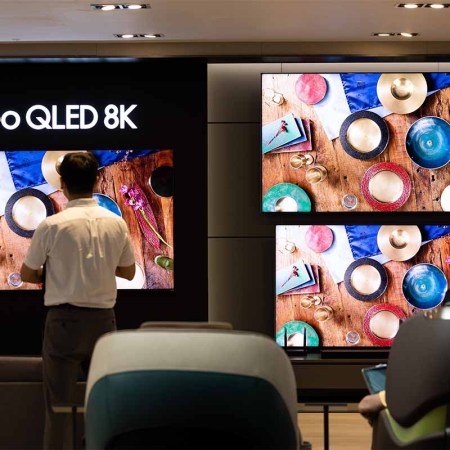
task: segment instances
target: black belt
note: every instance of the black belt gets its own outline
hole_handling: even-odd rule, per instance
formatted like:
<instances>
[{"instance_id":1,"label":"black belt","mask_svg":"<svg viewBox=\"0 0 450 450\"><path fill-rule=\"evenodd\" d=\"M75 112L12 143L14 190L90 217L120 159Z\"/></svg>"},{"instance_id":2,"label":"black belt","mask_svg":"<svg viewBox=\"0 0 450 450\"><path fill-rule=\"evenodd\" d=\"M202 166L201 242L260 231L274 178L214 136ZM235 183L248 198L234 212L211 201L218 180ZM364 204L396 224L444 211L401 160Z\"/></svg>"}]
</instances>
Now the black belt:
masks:
<instances>
[{"instance_id":1,"label":"black belt","mask_svg":"<svg viewBox=\"0 0 450 450\"><path fill-rule=\"evenodd\" d=\"M106 308L86 307L82 307L67 303L62 303L64 304L53 305L49 306L49 309L60 309L79 310L94 311L98 311L107 309L111 309L110 308Z\"/></svg>"}]
</instances>

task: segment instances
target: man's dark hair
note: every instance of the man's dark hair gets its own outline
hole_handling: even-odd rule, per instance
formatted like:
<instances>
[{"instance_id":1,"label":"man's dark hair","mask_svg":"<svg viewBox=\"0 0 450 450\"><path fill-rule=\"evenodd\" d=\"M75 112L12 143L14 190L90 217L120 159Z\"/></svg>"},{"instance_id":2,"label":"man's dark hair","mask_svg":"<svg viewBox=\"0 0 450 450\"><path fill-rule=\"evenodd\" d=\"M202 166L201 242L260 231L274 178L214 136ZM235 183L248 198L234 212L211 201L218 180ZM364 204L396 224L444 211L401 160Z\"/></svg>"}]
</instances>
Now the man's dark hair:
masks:
<instances>
[{"instance_id":1,"label":"man's dark hair","mask_svg":"<svg viewBox=\"0 0 450 450\"><path fill-rule=\"evenodd\" d=\"M71 194L82 194L92 192L97 177L98 163L97 158L91 152L77 152L66 154L59 168L59 172L63 181L66 185L68 190Z\"/></svg>"}]
</instances>

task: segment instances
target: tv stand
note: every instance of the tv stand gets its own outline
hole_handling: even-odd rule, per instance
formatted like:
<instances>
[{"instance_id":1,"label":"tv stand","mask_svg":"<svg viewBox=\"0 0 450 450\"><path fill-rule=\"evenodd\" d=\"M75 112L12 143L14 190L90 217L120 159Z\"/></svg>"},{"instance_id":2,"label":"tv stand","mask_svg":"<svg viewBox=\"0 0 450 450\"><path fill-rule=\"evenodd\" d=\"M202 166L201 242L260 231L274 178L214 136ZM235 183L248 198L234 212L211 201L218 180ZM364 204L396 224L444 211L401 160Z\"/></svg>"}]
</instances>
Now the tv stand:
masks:
<instances>
[{"instance_id":1,"label":"tv stand","mask_svg":"<svg viewBox=\"0 0 450 450\"><path fill-rule=\"evenodd\" d=\"M389 349L361 349L353 348L348 350L346 349L321 349L320 354L322 359L337 359L341 358L350 359L387 359L389 355Z\"/></svg>"}]
</instances>

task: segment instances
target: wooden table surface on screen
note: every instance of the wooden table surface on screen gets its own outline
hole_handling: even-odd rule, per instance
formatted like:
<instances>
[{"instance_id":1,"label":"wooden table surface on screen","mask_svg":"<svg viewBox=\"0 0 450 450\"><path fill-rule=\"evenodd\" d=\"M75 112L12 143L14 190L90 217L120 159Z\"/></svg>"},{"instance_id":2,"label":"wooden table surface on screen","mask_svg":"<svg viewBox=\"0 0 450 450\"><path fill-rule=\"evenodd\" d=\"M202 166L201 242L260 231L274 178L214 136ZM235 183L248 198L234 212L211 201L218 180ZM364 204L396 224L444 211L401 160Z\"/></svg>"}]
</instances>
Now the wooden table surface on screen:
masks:
<instances>
[{"instance_id":1,"label":"wooden table surface on screen","mask_svg":"<svg viewBox=\"0 0 450 450\"><path fill-rule=\"evenodd\" d=\"M99 170L99 178L94 188L94 192L107 195L117 203L127 224L134 249L136 261L145 271L145 289L174 289L174 273L154 264L154 256L163 255L174 258L174 250L160 241L160 249L156 249L147 242L140 229L134 210L125 204L125 197L118 191L124 183L128 186L135 181L144 191L155 216L159 233L173 248L173 197L160 197L153 192L149 184L149 179L155 168L163 166L173 166L173 150L163 150L149 155L132 159L107 166ZM7 282L8 273L19 271L29 247L30 239L19 236L8 227L4 215L0 219L0 289L11 289ZM68 202L62 191L57 191L49 196L53 204L56 213L62 210ZM19 289L28 289L37 287L28 283L24 283Z\"/></svg>"},{"instance_id":2,"label":"wooden table surface on screen","mask_svg":"<svg viewBox=\"0 0 450 450\"><path fill-rule=\"evenodd\" d=\"M404 262L390 261L384 264L388 277L388 283L384 294L374 301L361 301L354 298L347 292L344 282L336 283L332 278L323 258L322 254L314 252L302 243L302 235L308 226L287 226L276 242L276 270L280 269L296 262L301 258L305 262L319 266L320 294L324 299L324 304L331 306L334 311L332 318L321 323L313 318L314 305L307 309L300 307L300 301L306 294L280 295L276 296L276 332L288 321L302 321L311 324L319 335L320 345L327 346L346 346L345 337L347 332L353 330L358 332L361 338L358 346L372 346L373 344L363 331L363 319L368 310L376 304L387 303L398 306L407 317L414 313L404 296L402 290L402 281L407 270L417 263L430 263L435 265L443 271L447 279L450 280L450 265L445 261L450 254L450 236L441 237L423 245L414 258ZM289 241L296 243L296 251L292 253L285 251L285 238Z\"/></svg>"},{"instance_id":3,"label":"wooden table surface on screen","mask_svg":"<svg viewBox=\"0 0 450 450\"><path fill-rule=\"evenodd\" d=\"M317 212L334 211L344 211L341 202L343 195L351 193L355 194L359 202L355 211L375 211L362 196L360 185L362 178L367 169L377 163L384 162L395 162L406 170L412 182L411 197L396 211L441 211L440 196L444 188L450 184L450 172L448 166L433 170L421 168L411 160L406 151L405 138L409 127L418 119L425 116L437 116L450 122L450 87L428 96L422 106L413 113L404 115L391 114L383 118L388 126L390 139L386 148L379 156L367 161L355 159L345 152L338 137L330 141L313 107L301 102L295 94L295 84L299 74L276 74L275 77L263 77L263 90L269 88L283 94L285 100L281 106L262 98L262 124L264 125L291 113L296 117L310 120L312 139L312 154L315 158L315 163L325 166L329 174L325 180L314 185L307 182L305 178L306 168L294 169L290 167L289 160L294 153L267 153L262 156L262 196L272 186L279 183L293 183L304 189L312 200L312 210Z\"/></svg>"}]
</instances>

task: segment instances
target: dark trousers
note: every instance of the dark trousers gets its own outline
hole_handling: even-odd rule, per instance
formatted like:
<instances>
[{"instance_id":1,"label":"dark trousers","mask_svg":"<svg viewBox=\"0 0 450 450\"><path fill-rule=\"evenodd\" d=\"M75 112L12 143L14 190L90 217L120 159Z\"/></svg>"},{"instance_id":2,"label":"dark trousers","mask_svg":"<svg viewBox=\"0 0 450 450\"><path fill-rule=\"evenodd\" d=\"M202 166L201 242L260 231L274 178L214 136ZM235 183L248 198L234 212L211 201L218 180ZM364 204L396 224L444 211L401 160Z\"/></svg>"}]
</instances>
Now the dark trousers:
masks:
<instances>
[{"instance_id":1,"label":"dark trousers","mask_svg":"<svg viewBox=\"0 0 450 450\"><path fill-rule=\"evenodd\" d=\"M70 414L54 413L51 406L74 404L75 398L76 382L82 370L87 374L92 353L97 339L105 333L116 330L115 316L113 309L105 309L61 308L49 308L45 325L43 348L43 377L45 404L45 424L43 449L62 449L71 447L71 419Z\"/></svg>"}]
</instances>

